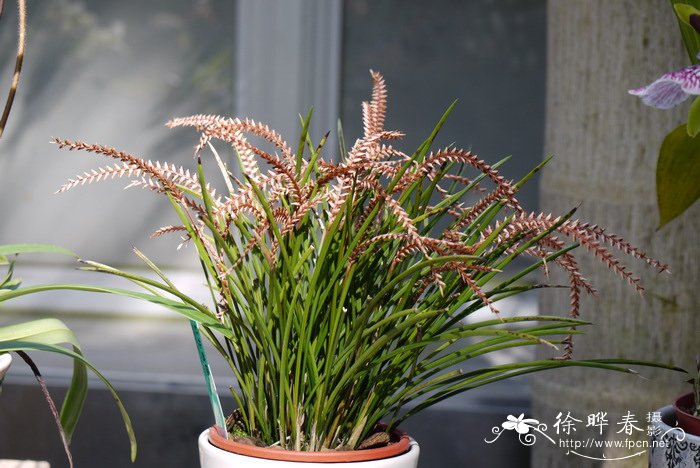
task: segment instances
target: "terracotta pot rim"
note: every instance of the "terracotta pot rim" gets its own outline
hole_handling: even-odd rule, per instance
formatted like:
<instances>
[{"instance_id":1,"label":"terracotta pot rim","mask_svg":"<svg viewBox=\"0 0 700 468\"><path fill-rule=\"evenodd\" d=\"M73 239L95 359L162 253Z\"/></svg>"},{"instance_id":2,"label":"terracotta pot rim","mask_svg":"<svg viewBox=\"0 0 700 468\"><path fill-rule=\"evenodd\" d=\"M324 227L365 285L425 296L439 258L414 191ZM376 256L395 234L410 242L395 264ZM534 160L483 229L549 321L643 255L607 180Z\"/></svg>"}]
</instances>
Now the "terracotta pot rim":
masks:
<instances>
[{"instance_id":1,"label":"terracotta pot rim","mask_svg":"<svg viewBox=\"0 0 700 468\"><path fill-rule=\"evenodd\" d=\"M682 409L688 406L694 399L694 394L692 391L681 395L674 400L673 407L675 411L678 424L685 432L696 436L700 436L700 418L689 413Z\"/></svg>"},{"instance_id":2,"label":"terracotta pot rim","mask_svg":"<svg viewBox=\"0 0 700 468\"><path fill-rule=\"evenodd\" d=\"M691 391L686 393L679 395L674 401L672 406L676 412L687 414L693 418L700 419L688 413L683 409L690 403L694 401L694 392Z\"/></svg>"},{"instance_id":3,"label":"terracotta pot rim","mask_svg":"<svg viewBox=\"0 0 700 468\"><path fill-rule=\"evenodd\" d=\"M222 429L215 425L208 430L208 438L211 444L220 449L241 455L271 460L297 462L317 462L334 463L370 461L383 459L401 455L410 449L410 437L404 432L396 430L395 433L399 440L387 446L370 449L346 451L330 451L318 452L281 450L265 447L252 446L232 441L224 438Z\"/></svg>"}]
</instances>

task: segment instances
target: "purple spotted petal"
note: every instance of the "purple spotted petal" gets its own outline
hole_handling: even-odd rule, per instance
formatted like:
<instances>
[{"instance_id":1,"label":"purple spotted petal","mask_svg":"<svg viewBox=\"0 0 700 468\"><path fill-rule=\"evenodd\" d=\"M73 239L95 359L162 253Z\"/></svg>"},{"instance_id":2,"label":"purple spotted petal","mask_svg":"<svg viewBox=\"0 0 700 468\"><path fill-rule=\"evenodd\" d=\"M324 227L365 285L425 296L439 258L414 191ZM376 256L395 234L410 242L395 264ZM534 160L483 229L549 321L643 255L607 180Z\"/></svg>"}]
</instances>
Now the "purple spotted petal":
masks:
<instances>
[{"instance_id":1,"label":"purple spotted petal","mask_svg":"<svg viewBox=\"0 0 700 468\"><path fill-rule=\"evenodd\" d=\"M685 93L679 83L671 81L667 81L657 80L649 86L630 90L629 93L635 95L640 96L644 104L653 107L661 109L669 109L679 104L688 98L689 94Z\"/></svg>"},{"instance_id":2,"label":"purple spotted petal","mask_svg":"<svg viewBox=\"0 0 700 468\"><path fill-rule=\"evenodd\" d=\"M644 87L629 90L630 94L640 96L644 104L661 109L669 109L679 104L685 100L691 95L700 95L700 65L693 65L683 69L665 74L649 85Z\"/></svg>"},{"instance_id":3,"label":"purple spotted petal","mask_svg":"<svg viewBox=\"0 0 700 468\"><path fill-rule=\"evenodd\" d=\"M692 95L700 95L700 65L692 65L678 71L669 73L661 78L668 77L673 80L679 80L681 83L683 91Z\"/></svg>"}]
</instances>

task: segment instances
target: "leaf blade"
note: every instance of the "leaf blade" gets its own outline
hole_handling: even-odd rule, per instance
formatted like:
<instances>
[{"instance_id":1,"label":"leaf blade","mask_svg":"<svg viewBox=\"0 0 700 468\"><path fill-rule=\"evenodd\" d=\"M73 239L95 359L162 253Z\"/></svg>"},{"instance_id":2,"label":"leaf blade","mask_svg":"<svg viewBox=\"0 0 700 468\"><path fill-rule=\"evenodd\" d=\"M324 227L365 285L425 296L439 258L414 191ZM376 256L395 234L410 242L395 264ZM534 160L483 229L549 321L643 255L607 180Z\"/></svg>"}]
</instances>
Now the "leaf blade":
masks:
<instances>
[{"instance_id":1,"label":"leaf blade","mask_svg":"<svg viewBox=\"0 0 700 468\"><path fill-rule=\"evenodd\" d=\"M657 165L656 177L658 206L660 219L659 224L659 229L683 213L688 208L700 197L700 186L697 182L700 178L700 137L692 138L687 134L686 125L681 125L667 135L662 144Z\"/></svg>"}]
</instances>

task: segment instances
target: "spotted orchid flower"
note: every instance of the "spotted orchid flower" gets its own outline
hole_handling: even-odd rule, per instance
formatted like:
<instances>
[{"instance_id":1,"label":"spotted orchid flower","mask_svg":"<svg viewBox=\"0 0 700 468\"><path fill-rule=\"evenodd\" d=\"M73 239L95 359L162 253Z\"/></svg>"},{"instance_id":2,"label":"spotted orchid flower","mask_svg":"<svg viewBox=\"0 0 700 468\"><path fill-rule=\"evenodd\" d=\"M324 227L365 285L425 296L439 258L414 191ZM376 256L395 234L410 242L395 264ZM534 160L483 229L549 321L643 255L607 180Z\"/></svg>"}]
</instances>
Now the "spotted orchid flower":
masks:
<instances>
[{"instance_id":1,"label":"spotted orchid flower","mask_svg":"<svg viewBox=\"0 0 700 468\"><path fill-rule=\"evenodd\" d=\"M700 95L700 63L686 67L682 69L664 74L654 82L646 86L629 90L630 94L638 96L642 99L643 103L649 106L661 109L669 109L679 104L684 101L691 95Z\"/></svg>"},{"instance_id":2,"label":"spotted orchid flower","mask_svg":"<svg viewBox=\"0 0 700 468\"><path fill-rule=\"evenodd\" d=\"M507 421L502 423L502 427L507 430L515 430L520 434L527 434L534 425L536 427L539 423L539 421L534 419L525 419L524 414L520 414L517 418L511 415L507 415Z\"/></svg>"}]
</instances>

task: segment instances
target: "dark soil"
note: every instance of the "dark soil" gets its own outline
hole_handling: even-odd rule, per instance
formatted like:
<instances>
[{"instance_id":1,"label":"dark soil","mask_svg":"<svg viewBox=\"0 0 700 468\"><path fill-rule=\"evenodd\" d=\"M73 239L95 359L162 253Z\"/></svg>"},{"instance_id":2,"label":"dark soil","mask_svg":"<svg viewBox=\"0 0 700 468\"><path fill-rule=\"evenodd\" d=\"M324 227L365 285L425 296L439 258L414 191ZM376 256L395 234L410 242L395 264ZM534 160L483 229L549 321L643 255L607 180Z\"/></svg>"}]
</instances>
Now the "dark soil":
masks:
<instances>
[{"instance_id":1,"label":"dark soil","mask_svg":"<svg viewBox=\"0 0 700 468\"><path fill-rule=\"evenodd\" d=\"M235 410L226 420L227 431L231 440L242 444L260 447L265 447L282 450L286 450L278 446L266 446L258 436L247 434L239 411ZM382 428L378 428L359 444L357 450L373 449L387 446L397 442ZM353 450L348 447L341 447L337 449L326 449L323 451L334 451Z\"/></svg>"}]
</instances>

